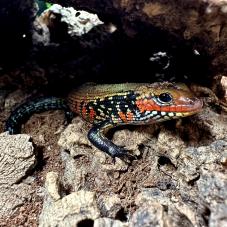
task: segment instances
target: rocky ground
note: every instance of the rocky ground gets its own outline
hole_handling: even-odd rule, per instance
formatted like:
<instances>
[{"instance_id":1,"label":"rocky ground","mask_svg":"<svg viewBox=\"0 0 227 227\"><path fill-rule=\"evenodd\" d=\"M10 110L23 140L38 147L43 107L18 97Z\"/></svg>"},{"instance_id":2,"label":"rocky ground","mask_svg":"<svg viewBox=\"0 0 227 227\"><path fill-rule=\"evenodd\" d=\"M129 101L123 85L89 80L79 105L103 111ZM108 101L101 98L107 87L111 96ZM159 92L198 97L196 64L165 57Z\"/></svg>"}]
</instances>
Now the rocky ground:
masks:
<instances>
[{"instance_id":1,"label":"rocky ground","mask_svg":"<svg viewBox=\"0 0 227 227\"><path fill-rule=\"evenodd\" d=\"M0 182L1 205L0 220L2 226L22 225L27 226L72 226L94 226L156 226L225 226L227 222L226 188L227 184L226 170L227 160L227 116L207 106L200 114L185 119L147 126L119 128L113 131L113 141L119 145L124 145L138 158L129 165L118 159L114 165L111 159L91 145L87 140L86 135L89 125L76 116L68 126L64 126L64 114L60 111L55 111L34 115L24 126L20 135L8 135L4 133L0 134L1 146L1 175ZM22 92L15 92L4 99L4 110L1 114L1 129L15 97L23 100Z\"/></svg>"},{"instance_id":2,"label":"rocky ground","mask_svg":"<svg viewBox=\"0 0 227 227\"><path fill-rule=\"evenodd\" d=\"M12 1L2 0L0 10L0 27L2 32L0 46L0 219L0 226L134 226L205 226L214 227L227 225L227 123L226 104L227 100L226 53L226 1L205 0L183 1L149 0L145 2L139 0L121 1L117 0L107 1L94 0L90 1L70 0L64 1L64 6L72 6L98 13L103 22L81 37L74 36L77 32L72 25L78 22L78 18L85 15L71 10L74 21L69 20L70 33L60 21L58 16L47 13L39 18L35 17L37 10L31 1L17 0ZM65 97L71 88L86 82L107 83L132 82L151 82L164 80L184 82L190 85L197 95L203 97L205 104L202 112L192 117L146 126L135 126L119 127L111 131L108 136L115 143L126 147L137 159L128 164L118 159L114 164L109 157L92 146L87 139L87 132L91 126L76 116L71 124L65 125L64 114L60 111L50 111L33 115L22 127L22 134L8 135L4 130L5 121L14 108L28 99L44 95L54 95ZM83 32L83 26L90 28L84 21L80 20L79 29ZM60 1L49 1L56 3Z\"/></svg>"}]
</instances>

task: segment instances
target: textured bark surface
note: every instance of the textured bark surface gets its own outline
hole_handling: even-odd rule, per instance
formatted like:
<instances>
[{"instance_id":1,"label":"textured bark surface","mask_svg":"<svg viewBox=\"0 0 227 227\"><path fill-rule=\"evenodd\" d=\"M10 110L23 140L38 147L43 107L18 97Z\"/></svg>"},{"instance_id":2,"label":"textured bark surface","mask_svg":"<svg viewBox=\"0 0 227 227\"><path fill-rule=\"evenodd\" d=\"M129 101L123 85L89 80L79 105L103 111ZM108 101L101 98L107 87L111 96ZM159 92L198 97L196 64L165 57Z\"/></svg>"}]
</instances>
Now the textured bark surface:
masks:
<instances>
[{"instance_id":1,"label":"textured bark surface","mask_svg":"<svg viewBox=\"0 0 227 227\"><path fill-rule=\"evenodd\" d=\"M117 21L124 29L128 35L133 36L142 30L138 23L143 23L163 30L173 35L179 39L190 43L194 49L198 50L202 54L208 55L211 60L211 68L214 74L219 73L226 73L227 69L226 65L227 59L226 51L227 47L226 41L227 35L227 26L226 22L227 14L227 1L207 0L206 1L200 0L187 1L181 0L150 0L146 1L138 0L110 0L112 1L98 0L87 1L79 0L66 1L74 7L86 8L95 12L102 17L111 19Z\"/></svg>"},{"instance_id":2,"label":"textured bark surface","mask_svg":"<svg viewBox=\"0 0 227 227\"><path fill-rule=\"evenodd\" d=\"M32 137L33 147L27 135L10 136L5 134L0 134L0 194L1 210L0 226L63 226L67 225L124 227L129 226L207 226L211 227L226 226L227 220L227 173L227 117L218 104L206 101L203 112L197 115L180 120L145 126L117 128L109 134L113 142L129 150L138 158L129 164L117 159L115 165L110 158L90 144L86 136L90 126L77 116L71 124L64 128L64 120L62 111L47 112L33 116L21 129ZM3 0L0 4L0 24L3 28L0 56L0 128L3 132L4 123L12 110L19 104L34 96L56 94L62 97L64 92L69 92L71 88L81 83L91 81L103 83L136 82L147 82L169 80L176 80L209 85L218 96L226 100L226 73L227 1L203 0L146 0L65 0L65 5L97 13L104 22L111 22L117 26L117 31L113 33L107 32L106 26L98 26L83 37L70 37L65 34L57 33L55 39L50 40L50 45L31 45L30 35L35 29L32 24L34 7L31 1L17 0L13 1ZM150 60L159 51L168 52L170 56L170 69L155 71L154 66ZM37 31L43 30L35 24ZM45 26L48 36L50 31Z\"/></svg>"},{"instance_id":3,"label":"textured bark surface","mask_svg":"<svg viewBox=\"0 0 227 227\"><path fill-rule=\"evenodd\" d=\"M1 208L0 215L0 220L4 217L12 215L17 207L24 205L26 201L30 200L33 192L32 187L26 183L22 182L22 178L26 176L27 172L33 168L36 162L34 151L33 147L31 142L29 142L30 138L28 135L17 135L11 136L3 132L0 136L0 198L0 204Z\"/></svg>"}]
</instances>

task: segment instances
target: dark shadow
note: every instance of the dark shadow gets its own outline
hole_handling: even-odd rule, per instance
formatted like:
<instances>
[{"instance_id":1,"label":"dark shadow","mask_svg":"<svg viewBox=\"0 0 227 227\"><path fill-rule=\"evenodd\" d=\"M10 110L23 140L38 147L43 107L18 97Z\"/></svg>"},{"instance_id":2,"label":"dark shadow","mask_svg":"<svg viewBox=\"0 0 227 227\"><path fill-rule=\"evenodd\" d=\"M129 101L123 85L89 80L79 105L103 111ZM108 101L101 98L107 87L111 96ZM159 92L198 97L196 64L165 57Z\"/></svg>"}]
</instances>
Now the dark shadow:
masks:
<instances>
[{"instance_id":1,"label":"dark shadow","mask_svg":"<svg viewBox=\"0 0 227 227\"><path fill-rule=\"evenodd\" d=\"M77 227L93 227L94 225L94 221L91 219L86 219L84 220L83 220L79 222L78 221Z\"/></svg>"},{"instance_id":2,"label":"dark shadow","mask_svg":"<svg viewBox=\"0 0 227 227\"><path fill-rule=\"evenodd\" d=\"M128 214L129 213L125 212L124 208L122 208L117 212L116 217L116 219L122 221L123 222L127 222L128 220Z\"/></svg>"}]
</instances>

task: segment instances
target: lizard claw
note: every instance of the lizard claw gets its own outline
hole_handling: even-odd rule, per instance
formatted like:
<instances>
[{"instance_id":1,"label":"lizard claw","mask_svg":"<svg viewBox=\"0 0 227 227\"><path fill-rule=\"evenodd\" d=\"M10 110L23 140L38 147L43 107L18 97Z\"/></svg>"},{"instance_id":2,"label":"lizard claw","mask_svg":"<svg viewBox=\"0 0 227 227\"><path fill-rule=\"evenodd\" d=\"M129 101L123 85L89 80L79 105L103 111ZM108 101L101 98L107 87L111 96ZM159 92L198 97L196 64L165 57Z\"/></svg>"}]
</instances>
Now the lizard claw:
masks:
<instances>
[{"instance_id":1,"label":"lizard claw","mask_svg":"<svg viewBox=\"0 0 227 227\"><path fill-rule=\"evenodd\" d=\"M115 150L114 154L112 154L114 153L110 154L113 159L113 161L112 159L114 165L116 162L116 157L117 157L123 161L129 164L134 160L136 159L136 156L135 156L131 154L130 153L130 152L122 147L117 147L119 148Z\"/></svg>"}]
</instances>

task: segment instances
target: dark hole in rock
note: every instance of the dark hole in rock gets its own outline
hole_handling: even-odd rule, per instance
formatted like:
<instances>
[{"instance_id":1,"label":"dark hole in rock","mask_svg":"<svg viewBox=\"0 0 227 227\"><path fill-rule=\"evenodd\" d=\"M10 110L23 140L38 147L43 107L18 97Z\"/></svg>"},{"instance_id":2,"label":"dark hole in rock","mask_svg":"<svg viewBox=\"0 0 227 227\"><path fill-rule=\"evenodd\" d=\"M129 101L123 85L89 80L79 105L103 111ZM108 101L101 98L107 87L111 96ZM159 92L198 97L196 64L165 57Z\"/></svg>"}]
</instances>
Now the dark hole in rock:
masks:
<instances>
[{"instance_id":1,"label":"dark hole in rock","mask_svg":"<svg viewBox=\"0 0 227 227\"><path fill-rule=\"evenodd\" d=\"M84 220L83 220L79 222L78 221L77 227L93 227L94 225L94 221L91 219L86 219Z\"/></svg>"},{"instance_id":2,"label":"dark hole in rock","mask_svg":"<svg viewBox=\"0 0 227 227\"><path fill-rule=\"evenodd\" d=\"M196 184L194 183L200 179L200 175L198 175L198 176L188 182L188 185L193 186Z\"/></svg>"},{"instance_id":3,"label":"dark hole in rock","mask_svg":"<svg viewBox=\"0 0 227 227\"><path fill-rule=\"evenodd\" d=\"M117 219L121 221L124 222L128 221L128 215L125 211L124 208L122 208L117 212L116 216L116 220Z\"/></svg>"},{"instance_id":4,"label":"dark hole in rock","mask_svg":"<svg viewBox=\"0 0 227 227\"><path fill-rule=\"evenodd\" d=\"M62 190L60 190L63 196L65 196L71 194L73 191L73 189L71 185L64 185L64 187L61 183L60 185L60 189Z\"/></svg>"},{"instance_id":5,"label":"dark hole in rock","mask_svg":"<svg viewBox=\"0 0 227 227\"><path fill-rule=\"evenodd\" d=\"M208 226L209 222L209 218L211 213L210 209L207 207L205 207L204 209L204 213L203 211L202 216L206 225Z\"/></svg>"},{"instance_id":6,"label":"dark hole in rock","mask_svg":"<svg viewBox=\"0 0 227 227\"><path fill-rule=\"evenodd\" d=\"M70 155L70 150L66 149L64 149L64 153L65 152Z\"/></svg>"},{"instance_id":7,"label":"dark hole in rock","mask_svg":"<svg viewBox=\"0 0 227 227\"><path fill-rule=\"evenodd\" d=\"M168 165L172 165L172 164L171 160L167 157L163 156L160 156L158 160L158 164L161 166L170 164Z\"/></svg>"},{"instance_id":8,"label":"dark hole in rock","mask_svg":"<svg viewBox=\"0 0 227 227\"><path fill-rule=\"evenodd\" d=\"M168 183L167 185L166 183L166 188L169 189L170 189L172 185L170 184L172 183Z\"/></svg>"},{"instance_id":9,"label":"dark hole in rock","mask_svg":"<svg viewBox=\"0 0 227 227\"><path fill-rule=\"evenodd\" d=\"M44 147L42 146L38 146L33 143L33 145L35 150L37 163L35 169L38 171L42 171L44 166L45 166L47 162L47 158L45 159L43 154L44 150Z\"/></svg>"},{"instance_id":10,"label":"dark hole in rock","mask_svg":"<svg viewBox=\"0 0 227 227\"><path fill-rule=\"evenodd\" d=\"M61 16L59 15L55 15L56 19L55 17L54 25L55 24L54 28L50 28L50 36L51 42L55 42L57 43L62 42L67 39L68 34L67 33L68 28L66 27L68 26L65 22L61 22Z\"/></svg>"},{"instance_id":11,"label":"dark hole in rock","mask_svg":"<svg viewBox=\"0 0 227 227\"><path fill-rule=\"evenodd\" d=\"M145 145L143 144L139 144L138 147L139 151L141 151L141 152L145 149Z\"/></svg>"},{"instance_id":12,"label":"dark hole in rock","mask_svg":"<svg viewBox=\"0 0 227 227\"><path fill-rule=\"evenodd\" d=\"M162 205L164 209L165 212L169 212L167 211L169 210L167 205Z\"/></svg>"},{"instance_id":13,"label":"dark hole in rock","mask_svg":"<svg viewBox=\"0 0 227 227\"><path fill-rule=\"evenodd\" d=\"M75 16L77 17L80 16L80 12L76 12Z\"/></svg>"},{"instance_id":14,"label":"dark hole in rock","mask_svg":"<svg viewBox=\"0 0 227 227\"><path fill-rule=\"evenodd\" d=\"M80 154L73 156L73 160L74 158L75 160L83 158L85 156L83 154Z\"/></svg>"}]
</instances>

